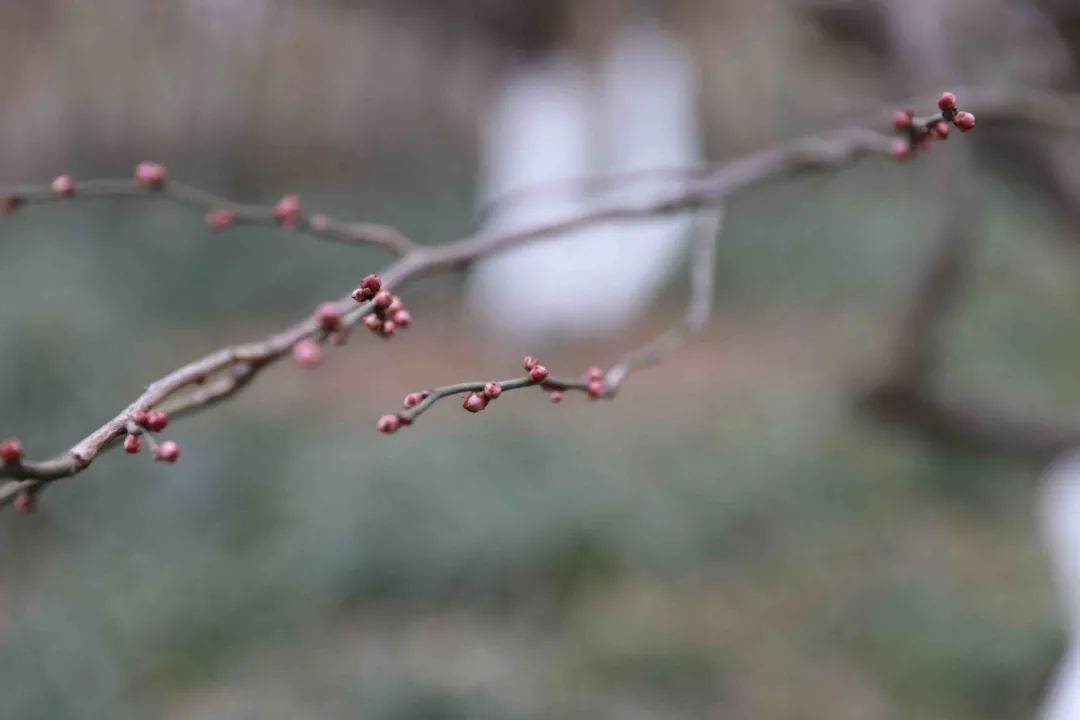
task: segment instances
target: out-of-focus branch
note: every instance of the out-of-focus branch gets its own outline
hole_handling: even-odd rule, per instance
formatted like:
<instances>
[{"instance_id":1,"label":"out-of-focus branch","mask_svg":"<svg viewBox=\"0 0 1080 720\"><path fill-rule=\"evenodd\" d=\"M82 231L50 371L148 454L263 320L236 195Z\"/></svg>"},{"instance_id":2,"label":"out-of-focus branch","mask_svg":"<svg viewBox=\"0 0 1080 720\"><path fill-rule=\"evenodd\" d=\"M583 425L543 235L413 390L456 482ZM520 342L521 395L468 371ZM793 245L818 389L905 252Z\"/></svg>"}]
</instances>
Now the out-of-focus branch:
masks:
<instances>
[{"instance_id":1,"label":"out-of-focus branch","mask_svg":"<svg viewBox=\"0 0 1080 720\"><path fill-rule=\"evenodd\" d=\"M612 366L605 375L604 382L608 393L612 395L617 392L627 374L633 370L658 364L702 331L712 314L718 238L723 220L723 210L718 208L715 212L703 215L694 231L695 236L690 263L690 294L688 303L680 323L639 349L630 352Z\"/></svg>"},{"instance_id":2,"label":"out-of-focus branch","mask_svg":"<svg viewBox=\"0 0 1080 720\"><path fill-rule=\"evenodd\" d=\"M317 238L345 244L368 244L380 246L400 256L408 253L414 247L408 239L392 227L371 223L351 223L339 221L322 214L302 214L297 196L287 196L275 206L268 206L238 203L185 183L163 177L160 182L140 182L136 179L97 179L77 181L65 174L56 179L52 185L34 185L11 188L0 193L0 208L10 211L22 206L106 199L122 199L148 201L167 201L206 213L206 224L219 230L232 225L283 226Z\"/></svg>"},{"instance_id":3,"label":"out-of-focus branch","mask_svg":"<svg viewBox=\"0 0 1080 720\"><path fill-rule=\"evenodd\" d=\"M1024 88L1007 89L977 86L955 88L955 94L964 99L964 105L978 117L981 127L1007 126L1016 124L1037 126L1041 131L1075 132L1080 129L1080 96L1046 92ZM476 214L481 220L496 212L537 197L548 197L563 194L602 194L609 191L621 191L642 183L688 184L716 174L721 166L714 163L688 167L662 167L608 174L576 177L533 184L512 190L486 200ZM876 125L886 125L892 121L896 107L924 107L935 102L932 98L918 97L887 105L888 109L876 106L870 114ZM865 102L845 99L843 104L852 106L843 115L847 119L856 114L865 115ZM933 116L921 119L924 126Z\"/></svg>"}]
</instances>

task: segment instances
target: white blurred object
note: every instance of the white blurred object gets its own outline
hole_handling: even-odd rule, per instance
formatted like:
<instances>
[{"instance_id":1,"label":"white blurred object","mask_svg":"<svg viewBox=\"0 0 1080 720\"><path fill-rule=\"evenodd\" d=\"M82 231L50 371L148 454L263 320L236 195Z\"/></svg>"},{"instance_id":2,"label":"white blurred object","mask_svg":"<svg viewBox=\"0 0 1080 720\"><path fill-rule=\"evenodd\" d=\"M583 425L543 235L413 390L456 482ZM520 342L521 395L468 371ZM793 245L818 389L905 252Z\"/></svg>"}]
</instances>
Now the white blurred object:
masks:
<instances>
[{"instance_id":1,"label":"white blurred object","mask_svg":"<svg viewBox=\"0 0 1080 720\"><path fill-rule=\"evenodd\" d=\"M607 202L657 196L678 188L678 181L659 178L635 182L624 190L596 193L574 180L590 176L696 166L700 161L696 108L697 86L693 60L678 39L655 23L623 29L602 64L597 81L572 57L557 57L510 74L495 97L482 129L483 197L496 203L485 230L491 232L513 231L567 217ZM583 336L615 331L637 317L665 285L686 246L691 218L676 217L634 222L611 223L566 234L563 238L516 250L479 264L472 278L470 297L474 312L502 333L522 337ZM515 196L514 191L545 185L549 189Z\"/></svg>"},{"instance_id":2,"label":"white blurred object","mask_svg":"<svg viewBox=\"0 0 1080 720\"><path fill-rule=\"evenodd\" d=\"M1039 492L1039 518L1044 540L1049 550L1069 636L1069 642L1038 715L1039 720L1080 720L1080 451L1063 457L1047 470L1042 480Z\"/></svg>"}]
</instances>

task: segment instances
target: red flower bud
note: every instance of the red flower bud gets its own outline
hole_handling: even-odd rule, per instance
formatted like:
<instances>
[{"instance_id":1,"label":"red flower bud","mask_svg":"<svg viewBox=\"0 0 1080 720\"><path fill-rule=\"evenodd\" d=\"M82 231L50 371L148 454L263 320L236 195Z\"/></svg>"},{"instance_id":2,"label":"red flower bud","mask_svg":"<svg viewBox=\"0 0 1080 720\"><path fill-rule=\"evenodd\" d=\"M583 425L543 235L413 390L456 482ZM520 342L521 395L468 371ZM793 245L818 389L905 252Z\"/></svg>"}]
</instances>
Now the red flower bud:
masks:
<instances>
[{"instance_id":1,"label":"red flower bud","mask_svg":"<svg viewBox=\"0 0 1080 720\"><path fill-rule=\"evenodd\" d=\"M969 112L961 111L956 114L954 120L954 124L963 132L967 132L974 128L976 123L974 115Z\"/></svg>"},{"instance_id":2,"label":"red flower bud","mask_svg":"<svg viewBox=\"0 0 1080 720\"><path fill-rule=\"evenodd\" d=\"M940 110L947 111L956 109L957 103L957 99L954 93L950 92L942 92L940 95L937 103Z\"/></svg>"},{"instance_id":3,"label":"red flower bud","mask_svg":"<svg viewBox=\"0 0 1080 720\"><path fill-rule=\"evenodd\" d=\"M322 350L318 343L311 339L303 339L295 344L292 349L293 358L299 365L308 367L317 365L321 360Z\"/></svg>"},{"instance_id":4,"label":"red flower bud","mask_svg":"<svg viewBox=\"0 0 1080 720\"><path fill-rule=\"evenodd\" d=\"M373 314L365 316L364 323L367 328L373 332L377 333L381 331L383 327L383 321L377 316Z\"/></svg>"},{"instance_id":5,"label":"red flower bud","mask_svg":"<svg viewBox=\"0 0 1080 720\"><path fill-rule=\"evenodd\" d=\"M299 196L294 194L286 194L277 203L274 208L273 215L276 222L287 227L297 227L301 221L301 202Z\"/></svg>"},{"instance_id":6,"label":"red flower bud","mask_svg":"<svg viewBox=\"0 0 1080 720\"><path fill-rule=\"evenodd\" d=\"M475 413L482 411L486 406L488 401L482 394L475 392L470 392L466 397L463 403L463 408L470 412Z\"/></svg>"},{"instance_id":7,"label":"red flower bud","mask_svg":"<svg viewBox=\"0 0 1080 720\"><path fill-rule=\"evenodd\" d=\"M500 384L495 381L489 381L484 385L483 394L488 400L492 400L496 399L501 395L502 389Z\"/></svg>"},{"instance_id":8,"label":"red flower bud","mask_svg":"<svg viewBox=\"0 0 1080 720\"><path fill-rule=\"evenodd\" d=\"M542 382L550 375L549 371L544 365L535 364L531 369L529 373L530 379L534 382Z\"/></svg>"},{"instance_id":9,"label":"red flower bud","mask_svg":"<svg viewBox=\"0 0 1080 720\"><path fill-rule=\"evenodd\" d=\"M141 448L141 439L138 435L132 434L128 434L125 438L123 447L126 453L131 454L137 454Z\"/></svg>"},{"instance_id":10,"label":"red flower bud","mask_svg":"<svg viewBox=\"0 0 1080 720\"><path fill-rule=\"evenodd\" d=\"M376 293L373 299L373 301L376 307L385 310L393 303L393 296L389 291L383 290Z\"/></svg>"},{"instance_id":11,"label":"red flower bud","mask_svg":"<svg viewBox=\"0 0 1080 720\"><path fill-rule=\"evenodd\" d=\"M34 512L36 504L34 496L28 492L24 491L17 494L13 502L13 506L16 511L22 514L30 514Z\"/></svg>"},{"instance_id":12,"label":"red flower bud","mask_svg":"<svg viewBox=\"0 0 1080 720\"><path fill-rule=\"evenodd\" d=\"M538 360L532 356L525 356L522 361L523 367L527 370L531 370L538 364Z\"/></svg>"},{"instance_id":13,"label":"red flower bud","mask_svg":"<svg viewBox=\"0 0 1080 720\"><path fill-rule=\"evenodd\" d=\"M404 304L400 297L396 295L392 295L392 300L390 304L386 309L388 314L393 314L403 309L404 309Z\"/></svg>"},{"instance_id":14,"label":"red flower bud","mask_svg":"<svg viewBox=\"0 0 1080 720\"><path fill-rule=\"evenodd\" d=\"M215 230L220 230L229 227L234 223L235 217L235 213L231 209L225 208L220 208L209 211L204 218L206 225Z\"/></svg>"},{"instance_id":15,"label":"red flower bud","mask_svg":"<svg viewBox=\"0 0 1080 720\"><path fill-rule=\"evenodd\" d=\"M405 396L403 403L403 407L407 409L417 406L424 398L424 394L416 391Z\"/></svg>"},{"instance_id":16,"label":"red flower bud","mask_svg":"<svg viewBox=\"0 0 1080 720\"><path fill-rule=\"evenodd\" d=\"M384 320L378 333L385 339L390 339L395 334L396 328L396 324L391 320Z\"/></svg>"},{"instance_id":17,"label":"red flower bud","mask_svg":"<svg viewBox=\"0 0 1080 720\"><path fill-rule=\"evenodd\" d=\"M175 442L170 440L162 443L157 449L155 453L155 459L164 462L173 463L178 459L180 452L180 446Z\"/></svg>"},{"instance_id":18,"label":"red flower bud","mask_svg":"<svg viewBox=\"0 0 1080 720\"><path fill-rule=\"evenodd\" d=\"M7 463L16 463L20 462L23 456L24 449L22 443L16 438L12 437L0 442L0 459Z\"/></svg>"},{"instance_id":19,"label":"red flower bud","mask_svg":"<svg viewBox=\"0 0 1080 720\"><path fill-rule=\"evenodd\" d=\"M604 396L606 392L606 386L602 379L594 379L589 381L587 388L587 392L590 398L596 399Z\"/></svg>"},{"instance_id":20,"label":"red flower bud","mask_svg":"<svg viewBox=\"0 0 1080 720\"><path fill-rule=\"evenodd\" d=\"M342 319L342 313L334 302L328 301L320 304L314 312L314 316L320 328L324 330L331 331L337 330L341 327Z\"/></svg>"},{"instance_id":21,"label":"red flower bud","mask_svg":"<svg viewBox=\"0 0 1080 720\"><path fill-rule=\"evenodd\" d=\"M912 153L912 148L910 143L906 140L895 140L892 144L891 155L896 159L901 160L909 158Z\"/></svg>"},{"instance_id":22,"label":"red flower bud","mask_svg":"<svg viewBox=\"0 0 1080 720\"><path fill-rule=\"evenodd\" d=\"M131 420L136 424L143 427L147 426L148 416L147 410L139 409L132 413Z\"/></svg>"},{"instance_id":23,"label":"red flower bud","mask_svg":"<svg viewBox=\"0 0 1080 720\"><path fill-rule=\"evenodd\" d=\"M0 198L0 214L6 214L14 211L21 205L23 201L21 197L14 195L8 195Z\"/></svg>"},{"instance_id":24,"label":"red flower bud","mask_svg":"<svg viewBox=\"0 0 1080 720\"><path fill-rule=\"evenodd\" d=\"M411 325L412 321L411 313L407 310L402 309L393 314L392 319L396 324L402 328L407 328Z\"/></svg>"},{"instance_id":25,"label":"red flower bud","mask_svg":"<svg viewBox=\"0 0 1080 720\"><path fill-rule=\"evenodd\" d=\"M159 190L163 187L167 177L167 169L165 165L157 162L144 161L138 164L135 170L134 177L138 184L149 189Z\"/></svg>"},{"instance_id":26,"label":"red flower bud","mask_svg":"<svg viewBox=\"0 0 1080 720\"><path fill-rule=\"evenodd\" d=\"M561 391L556 389L549 392L548 396L550 401L553 403L560 403L564 397L564 393Z\"/></svg>"},{"instance_id":27,"label":"red flower bud","mask_svg":"<svg viewBox=\"0 0 1080 720\"><path fill-rule=\"evenodd\" d=\"M939 139L944 140L949 137L949 126L944 122L934 123L933 130L934 135Z\"/></svg>"},{"instance_id":28,"label":"red flower bud","mask_svg":"<svg viewBox=\"0 0 1080 720\"><path fill-rule=\"evenodd\" d=\"M69 174L64 174L55 178L51 184L51 189L58 195L62 197L70 197L74 195L75 185L73 177Z\"/></svg>"},{"instance_id":29,"label":"red flower bud","mask_svg":"<svg viewBox=\"0 0 1080 720\"><path fill-rule=\"evenodd\" d=\"M594 366L589 368L587 372L586 377L590 380L598 380L603 379L604 375L604 371L598 367Z\"/></svg>"},{"instance_id":30,"label":"red flower bud","mask_svg":"<svg viewBox=\"0 0 1080 720\"><path fill-rule=\"evenodd\" d=\"M381 279L378 275L373 273L368 275L363 278L360 284L361 288L370 292L371 297L381 289Z\"/></svg>"},{"instance_id":31,"label":"red flower bud","mask_svg":"<svg viewBox=\"0 0 1080 720\"><path fill-rule=\"evenodd\" d=\"M159 432L167 427L169 420L168 415L163 411L158 410L149 412L147 416L146 423L147 429L153 432Z\"/></svg>"},{"instance_id":32,"label":"red flower bud","mask_svg":"<svg viewBox=\"0 0 1080 720\"><path fill-rule=\"evenodd\" d=\"M377 428L379 432L388 434L393 433L399 429L400 425L400 418L396 415L387 414L380 418L377 423Z\"/></svg>"},{"instance_id":33,"label":"red flower bud","mask_svg":"<svg viewBox=\"0 0 1080 720\"><path fill-rule=\"evenodd\" d=\"M898 111L893 115L893 125L898 130L902 130L910 127L912 119L906 112Z\"/></svg>"}]
</instances>

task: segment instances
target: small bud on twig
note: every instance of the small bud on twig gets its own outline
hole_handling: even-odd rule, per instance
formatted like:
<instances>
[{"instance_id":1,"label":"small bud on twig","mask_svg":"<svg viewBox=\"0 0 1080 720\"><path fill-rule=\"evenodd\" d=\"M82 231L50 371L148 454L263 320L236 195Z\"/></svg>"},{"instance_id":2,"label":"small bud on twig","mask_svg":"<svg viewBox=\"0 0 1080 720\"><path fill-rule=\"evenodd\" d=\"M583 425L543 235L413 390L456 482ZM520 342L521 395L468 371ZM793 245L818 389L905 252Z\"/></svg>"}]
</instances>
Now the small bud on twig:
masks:
<instances>
[{"instance_id":1,"label":"small bud on twig","mask_svg":"<svg viewBox=\"0 0 1080 720\"><path fill-rule=\"evenodd\" d=\"M147 429L153 432L159 432L167 427L169 420L168 415L164 411L156 410L148 413L145 425Z\"/></svg>"},{"instance_id":2,"label":"small bud on twig","mask_svg":"<svg viewBox=\"0 0 1080 720\"><path fill-rule=\"evenodd\" d=\"M335 331L341 328L342 320L342 313L338 307L334 302L327 301L320 304L315 310L314 315L316 321L321 329L328 331Z\"/></svg>"},{"instance_id":3,"label":"small bud on twig","mask_svg":"<svg viewBox=\"0 0 1080 720\"><path fill-rule=\"evenodd\" d=\"M145 161L138 164L135 170L134 177L138 184L149 189L156 190L162 189L167 178L167 169L164 164L155 162Z\"/></svg>"},{"instance_id":4,"label":"small bud on twig","mask_svg":"<svg viewBox=\"0 0 1080 720\"><path fill-rule=\"evenodd\" d=\"M235 220L235 212L227 208L220 208L209 211L205 217L205 224L214 230L220 230L231 226Z\"/></svg>"},{"instance_id":5,"label":"small bud on twig","mask_svg":"<svg viewBox=\"0 0 1080 720\"><path fill-rule=\"evenodd\" d=\"M463 408L470 412L475 413L482 411L487 405L487 400L483 394L475 392L470 392L465 398L463 404Z\"/></svg>"},{"instance_id":6,"label":"small bud on twig","mask_svg":"<svg viewBox=\"0 0 1080 720\"><path fill-rule=\"evenodd\" d=\"M954 124L963 132L967 132L975 127L975 116L969 112L961 111L955 115Z\"/></svg>"},{"instance_id":7,"label":"small bud on twig","mask_svg":"<svg viewBox=\"0 0 1080 720\"><path fill-rule=\"evenodd\" d=\"M3 462L12 464L19 463L22 459L24 450L21 441L13 437L0 442L0 458Z\"/></svg>"},{"instance_id":8,"label":"small bud on twig","mask_svg":"<svg viewBox=\"0 0 1080 720\"><path fill-rule=\"evenodd\" d=\"M35 511L36 507L35 497L29 492L24 491L17 494L13 502L14 509L21 514L31 514Z\"/></svg>"},{"instance_id":9,"label":"small bud on twig","mask_svg":"<svg viewBox=\"0 0 1080 720\"><path fill-rule=\"evenodd\" d=\"M55 178L51 184L51 189L58 195L62 197L70 197L74 195L75 185L73 177L69 174L64 174Z\"/></svg>"},{"instance_id":10,"label":"small bud on twig","mask_svg":"<svg viewBox=\"0 0 1080 720\"><path fill-rule=\"evenodd\" d=\"M321 360L322 351L318 343L310 339L303 339L295 344L292 351L294 359L299 365L309 367L317 365Z\"/></svg>"},{"instance_id":11,"label":"small bud on twig","mask_svg":"<svg viewBox=\"0 0 1080 720\"><path fill-rule=\"evenodd\" d=\"M376 307L385 310L393 303L393 295L387 291L383 290L378 292L374 296L373 301Z\"/></svg>"},{"instance_id":12,"label":"small bud on twig","mask_svg":"<svg viewBox=\"0 0 1080 720\"><path fill-rule=\"evenodd\" d=\"M301 205L300 196L293 194L286 194L277 203L274 208L273 215L276 222L281 225L293 228L297 227L300 223L301 219Z\"/></svg>"},{"instance_id":13,"label":"small bud on twig","mask_svg":"<svg viewBox=\"0 0 1080 720\"><path fill-rule=\"evenodd\" d=\"M178 459L180 452L180 446L175 442L170 440L162 443L157 449L155 453L155 459L164 462L173 463Z\"/></svg>"}]
</instances>

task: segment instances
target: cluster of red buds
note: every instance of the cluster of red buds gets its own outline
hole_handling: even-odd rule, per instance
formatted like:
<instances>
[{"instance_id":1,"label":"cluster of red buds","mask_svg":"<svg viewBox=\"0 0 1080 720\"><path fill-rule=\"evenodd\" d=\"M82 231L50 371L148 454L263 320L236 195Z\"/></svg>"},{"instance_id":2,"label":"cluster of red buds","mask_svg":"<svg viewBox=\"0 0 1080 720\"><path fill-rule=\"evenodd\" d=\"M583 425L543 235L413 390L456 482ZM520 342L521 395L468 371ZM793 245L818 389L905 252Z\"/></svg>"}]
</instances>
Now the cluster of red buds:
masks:
<instances>
[{"instance_id":1,"label":"cluster of red buds","mask_svg":"<svg viewBox=\"0 0 1080 720\"><path fill-rule=\"evenodd\" d=\"M398 330L411 327L412 317L400 297L382 288L382 282L377 274L370 274L361 280L360 285L352 292L352 298L359 303L371 301L374 309L373 313L364 318L364 325L374 333L386 339L393 337ZM336 302L328 301L322 303L314 310L313 317L322 338L305 338L294 344L292 350L294 359L299 365L316 366L322 359L321 339L327 339L335 345L343 345L347 340L349 327L345 321L344 312Z\"/></svg>"},{"instance_id":2,"label":"cluster of red buds","mask_svg":"<svg viewBox=\"0 0 1080 720\"><path fill-rule=\"evenodd\" d=\"M975 116L969 112L958 110L956 94L949 92L942 92L938 100L939 114L925 119L915 118L915 110L909 109L895 113L893 121L894 128L905 136L895 141L892 151L893 156L899 159L909 158L916 150L926 149L934 139L945 140L949 135L949 123L953 124L963 133L975 128Z\"/></svg>"},{"instance_id":3,"label":"cluster of red buds","mask_svg":"<svg viewBox=\"0 0 1080 720\"><path fill-rule=\"evenodd\" d=\"M141 435L143 431L158 432L166 428L169 422L168 415L163 411L157 410L153 411L137 410L132 415L123 445L126 452L130 454L138 454L142 445ZM24 452L23 444L15 437L0 442L0 464L14 466L21 465ZM151 438L155 460L172 463L178 459L180 450L179 445L171 440L156 444ZM17 494L13 501L14 508L21 513L30 513L35 509L36 499L32 491L24 491Z\"/></svg>"},{"instance_id":4,"label":"cluster of red buds","mask_svg":"<svg viewBox=\"0 0 1080 720\"><path fill-rule=\"evenodd\" d=\"M164 430L169 425L169 417L166 412L159 410L148 410L139 409L132 414L128 429L123 445L125 451L129 454L138 454L142 447L142 437L143 431L154 433ZM174 441L168 440L159 444L155 443L151 437L147 436L152 448L155 460L164 462L173 463L178 459L180 452L180 446Z\"/></svg>"},{"instance_id":5,"label":"cluster of red buds","mask_svg":"<svg viewBox=\"0 0 1080 720\"><path fill-rule=\"evenodd\" d=\"M548 393L549 400L554 403L560 403L564 398L564 393L562 389L548 385L545 381L549 376L549 372L534 356L524 356L523 361L524 368L529 371L529 377L532 382L539 383ZM598 367L593 366L585 374L586 382L586 393L592 399L598 399L606 395L607 389L604 380L604 372Z\"/></svg>"},{"instance_id":6,"label":"cluster of red buds","mask_svg":"<svg viewBox=\"0 0 1080 720\"><path fill-rule=\"evenodd\" d=\"M412 315L405 307L400 297L383 288L381 278L376 274L370 274L361 280L360 285L352 292L352 298L359 303L371 301L374 307L374 313L365 317L364 324L373 333L387 339L392 338L398 329L406 329L412 325Z\"/></svg>"},{"instance_id":7,"label":"cluster of red buds","mask_svg":"<svg viewBox=\"0 0 1080 720\"><path fill-rule=\"evenodd\" d=\"M604 373L599 367L591 367L586 374L584 383L578 381L570 382L553 378L548 370L535 356L523 357L522 364L528 374L524 377L499 382L494 380L483 383L466 383L462 385L410 393L406 395L402 404L405 412L384 415L377 421L377 429L385 434L393 433L402 427L411 424L416 415L428 408L419 406L434 394L437 399L461 392L465 393L462 404L463 409L471 413L478 413L485 409L505 391L537 386L546 392L551 403L560 403L564 398L564 390L568 388L586 392L590 398L597 399L608 396L608 389L604 381Z\"/></svg>"},{"instance_id":8,"label":"cluster of red buds","mask_svg":"<svg viewBox=\"0 0 1080 720\"><path fill-rule=\"evenodd\" d=\"M522 360L523 368L529 372L529 380L534 383L540 383L542 388L546 390L550 401L557 404L563 400L563 392L559 389L543 385L550 375L548 368L541 364L537 358L528 354Z\"/></svg>"},{"instance_id":9,"label":"cluster of red buds","mask_svg":"<svg viewBox=\"0 0 1080 720\"><path fill-rule=\"evenodd\" d=\"M469 392L464 399L462 407L467 411L473 413L479 412L486 408L489 402L496 400L502 394L502 388L499 382L495 381L487 381L481 390Z\"/></svg>"}]
</instances>

